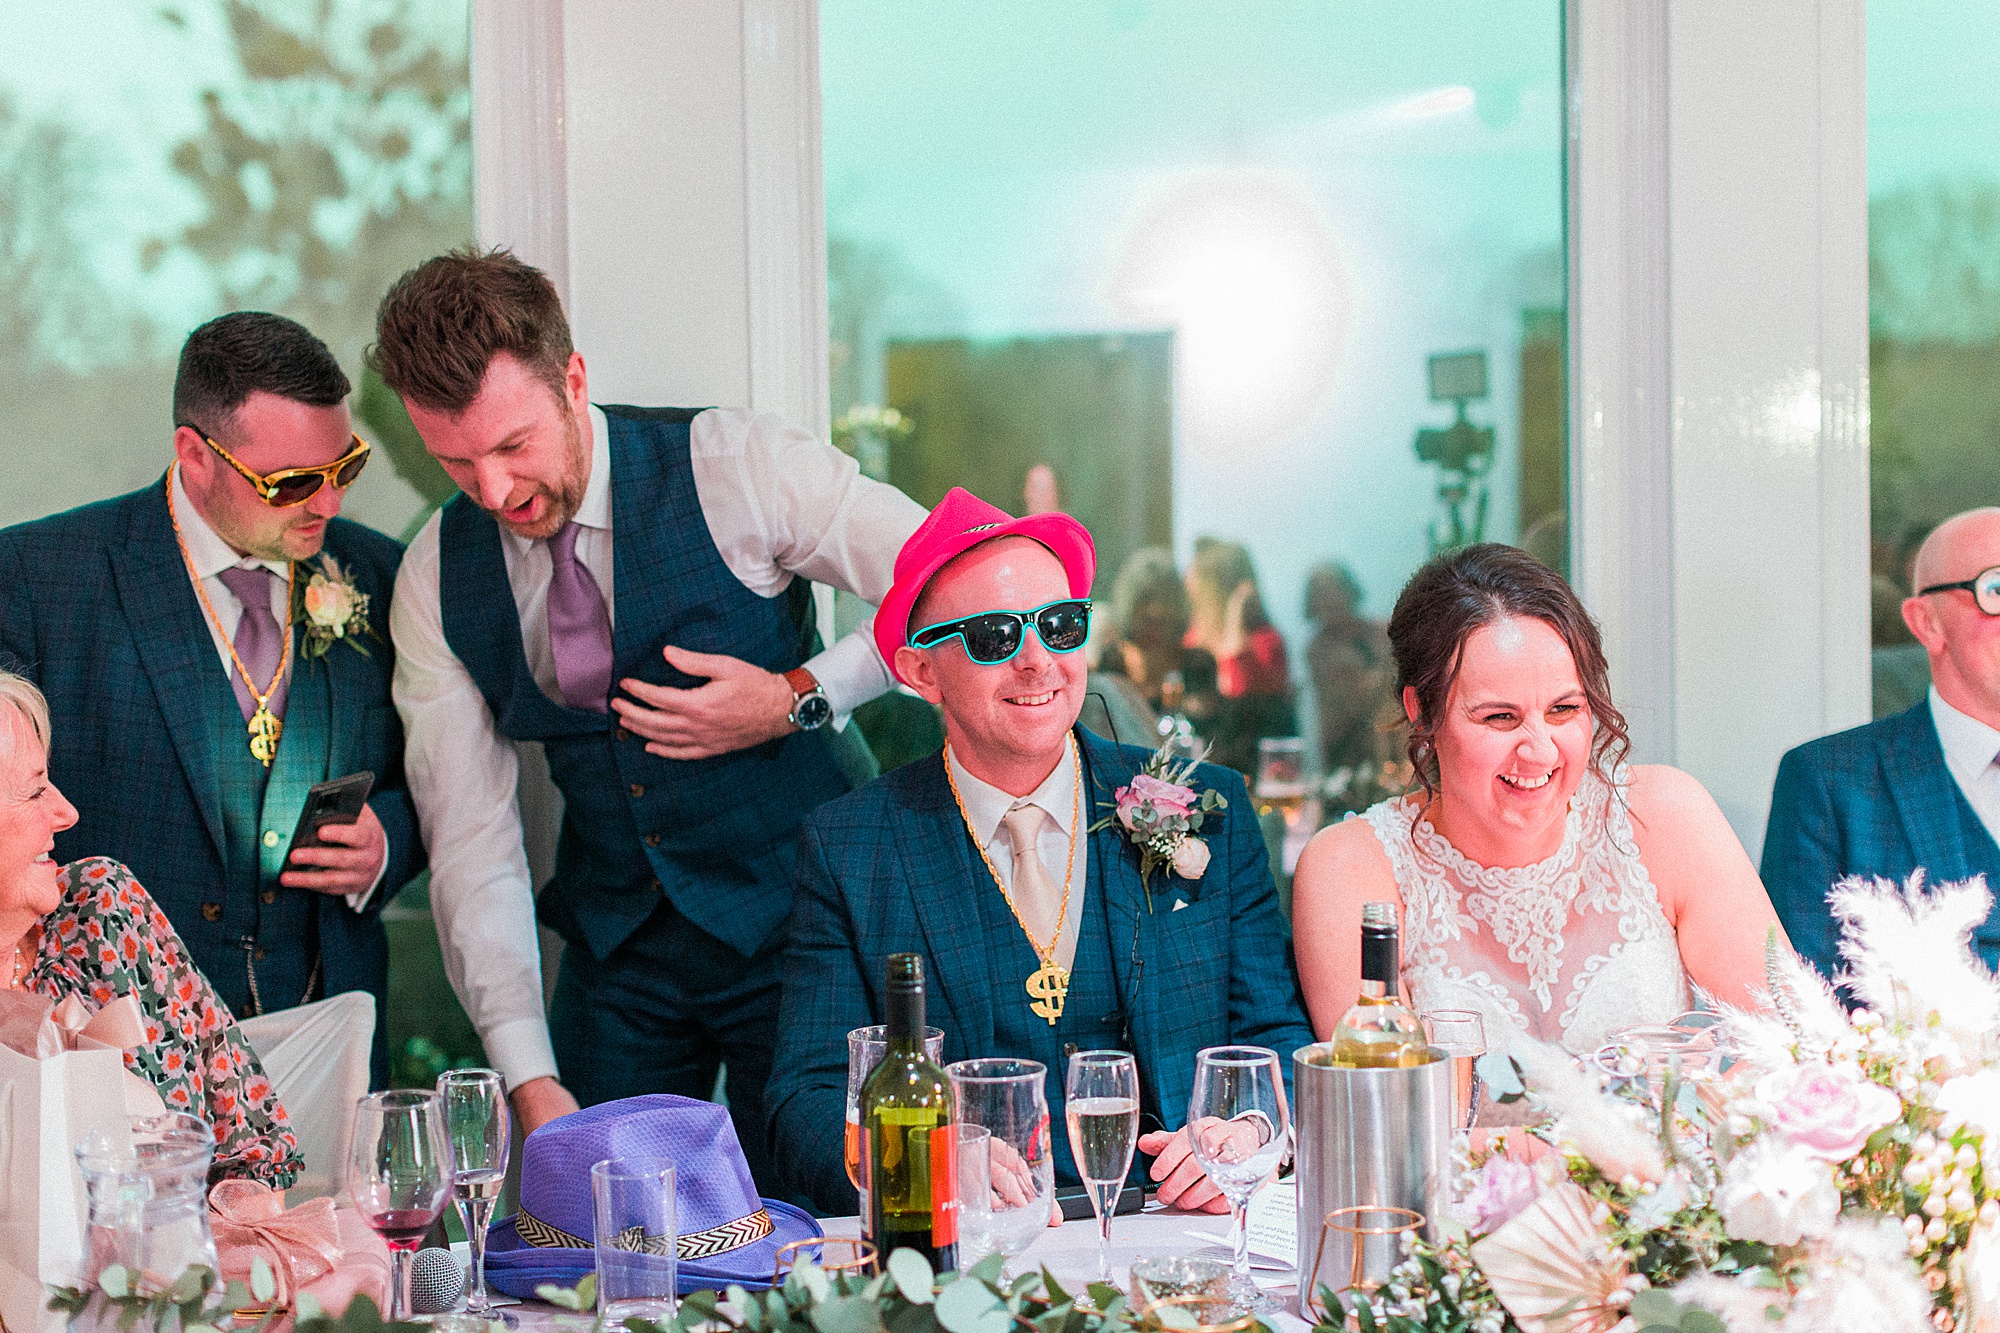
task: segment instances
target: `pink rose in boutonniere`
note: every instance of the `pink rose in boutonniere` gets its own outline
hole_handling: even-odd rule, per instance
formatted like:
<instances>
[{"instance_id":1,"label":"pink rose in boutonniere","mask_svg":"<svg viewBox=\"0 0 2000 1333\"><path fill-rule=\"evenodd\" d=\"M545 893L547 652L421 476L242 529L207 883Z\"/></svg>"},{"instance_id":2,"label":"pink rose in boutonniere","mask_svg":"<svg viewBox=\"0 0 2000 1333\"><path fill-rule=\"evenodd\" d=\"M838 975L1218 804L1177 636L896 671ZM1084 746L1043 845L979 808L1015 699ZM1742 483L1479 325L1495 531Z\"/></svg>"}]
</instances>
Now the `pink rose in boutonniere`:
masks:
<instances>
[{"instance_id":1,"label":"pink rose in boutonniere","mask_svg":"<svg viewBox=\"0 0 2000 1333\"><path fill-rule=\"evenodd\" d=\"M300 651L308 659L322 658L336 640L344 640L365 656L371 654L358 636L374 634L368 618L369 595L360 591L331 554L323 553L319 560L320 568L305 581L298 594L304 627Z\"/></svg>"},{"instance_id":2,"label":"pink rose in boutonniere","mask_svg":"<svg viewBox=\"0 0 2000 1333\"><path fill-rule=\"evenodd\" d=\"M1154 870L1164 865L1184 879L1197 880L1205 873L1211 855L1205 842L1195 835L1209 812L1227 807L1227 799L1213 789L1198 791L1189 784L1200 759L1181 760L1165 747L1151 756L1142 771L1113 793L1112 813L1090 827L1092 833L1116 822L1139 850L1141 879L1149 915L1152 911L1150 878Z\"/></svg>"}]
</instances>

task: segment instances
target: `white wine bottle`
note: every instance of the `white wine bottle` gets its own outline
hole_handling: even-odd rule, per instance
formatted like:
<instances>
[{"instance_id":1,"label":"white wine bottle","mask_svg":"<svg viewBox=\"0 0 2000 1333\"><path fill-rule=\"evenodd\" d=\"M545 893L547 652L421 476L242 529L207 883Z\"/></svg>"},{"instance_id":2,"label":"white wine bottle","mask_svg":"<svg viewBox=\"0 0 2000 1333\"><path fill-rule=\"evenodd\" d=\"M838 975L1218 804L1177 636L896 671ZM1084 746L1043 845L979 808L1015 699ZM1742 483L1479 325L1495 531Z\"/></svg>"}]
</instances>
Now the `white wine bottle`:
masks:
<instances>
[{"instance_id":1,"label":"white wine bottle","mask_svg":"<svg viewBox=\"0 0 2000 1333\"><path fill-rule=\"evenodd\" d=\"M956 1268L958 1207L956 1192L956 1126L952 1123L950 1089L944 1073L928 1059L924 1048L925 1002L921 955L890 954L887 964L885 1056L865 1083L860 1097L861 1171L869 1186L864 1193L866 1237L874 1242L884 1263L893 1249L909 1247L919 1250L937 1273Z\"/></svg>"},{"instance_id":2,"label":"white wine bottle","mask_svg":"<svg viewBox=\"0 0 2000 1333\"><path fill-rule=\"evenodd\" d=\"M1409 1067L1427 1063L1432 1057L1419 1019L1398 997L1399 947L1394 904L1373 902L1364 904L1361 932L1361 995L1332 1032L1332 1064L1339 1067L1370 1068Z\"/></svg>"}]
</instances>

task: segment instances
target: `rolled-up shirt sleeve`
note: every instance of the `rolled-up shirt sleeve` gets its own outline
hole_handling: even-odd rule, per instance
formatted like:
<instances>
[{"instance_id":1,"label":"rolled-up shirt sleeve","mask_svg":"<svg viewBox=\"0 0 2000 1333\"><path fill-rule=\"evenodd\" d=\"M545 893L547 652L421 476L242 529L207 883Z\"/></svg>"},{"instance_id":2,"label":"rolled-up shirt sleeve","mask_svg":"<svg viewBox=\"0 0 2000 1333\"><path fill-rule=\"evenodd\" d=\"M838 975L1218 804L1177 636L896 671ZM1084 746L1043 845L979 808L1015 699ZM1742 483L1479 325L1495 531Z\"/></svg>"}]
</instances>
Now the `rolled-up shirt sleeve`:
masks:
<instances>
[{"instance_id":1,"label":"rolled-up shirt sleeve","mask_svg":"<svg viewBox=\"0 0 2000 1333\"><path fill-rule=\"evenodd\" d=\"M397 657L392 691L405 728L405 771L429 856L431 906L447 976L481 1039L487 1058L511 1088L557 1072L545 1014L532 882L526 856L517 793L519 759L511 743L499 734L483 695L444 638L440 614L438 520L435 514L410 546L398 574L389 622Z\"/></svg>"},{"instance_id":2,"label":"rolled-up shirt sleeve","mask_svg":"<svg viewBox=\"0 0 2000 1333\"><path fill-rule=\"evenodd\" d=\"M691 426L691 454L698 498L718 550L734 576L762 596L777 596L797 575L853 594L877 606L893 584L895 556L925 518L925 510L896 488L862 475L855 460L821 439L774 416L732 409L703 412ZM872 618L806 662L836 713L844 713L886 691L892 680L873 641Z\"/></svg>"}]
</instances>

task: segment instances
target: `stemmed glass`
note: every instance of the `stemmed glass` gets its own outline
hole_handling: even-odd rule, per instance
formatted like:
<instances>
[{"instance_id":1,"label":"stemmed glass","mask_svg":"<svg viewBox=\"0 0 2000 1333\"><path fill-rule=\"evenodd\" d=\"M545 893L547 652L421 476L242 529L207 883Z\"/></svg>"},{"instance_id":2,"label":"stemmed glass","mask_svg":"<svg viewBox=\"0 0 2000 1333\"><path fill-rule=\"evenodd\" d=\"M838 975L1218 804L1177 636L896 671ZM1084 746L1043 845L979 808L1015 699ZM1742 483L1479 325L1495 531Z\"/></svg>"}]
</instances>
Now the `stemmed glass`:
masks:
<instances>
[{"instance_id":1,"label":"stemmed glass","mask_svg":"<svg viewBox=\"0 0 2000 1333\"><path fill-rule=\"evenodd\" d=\"M1289 1113L1278 1056L1266 1047L1228 1046L1203 1049L1197 1056L1187 1128L1192 1153L1205 1173L1230 1203L1232 1211L1233 1265L1227 1294L1233 1306L1247 1313L1277 1308L1250 1276L1246 1210L1252 1194L1277 1173L1290 1141Z\"/></svg>"},{"instance_id":2,"label":"stemmed glass","mask_svg":"<svg viewBox=\"0 0 2000 1333\"><path fill-rule=\"evenodd\" d=\"M1472 1010L1437 1009L1426 1011L1421 1017L1431 1045L1441 1051L1451 1062L1453 1104L1455 1117L1454 1130L1470 1130L1477 1118L1482 1087L1475 1063L1488 1051L1480 1014Z\"/></svg>"},{"instance_id":3,"label":"stemmed glass","mask_svg":"<svg viewBox=\"0 0 2000 1333\"><path fill-rule=\"evenodd\" d=\"M510 1144L511 1125L502 1076L492 1069L449 1070L438 1078L437 1091L443 1101L454 1166L453 1195L468 1240L471 1262L465 1312L513 1328L518 1322L512 1314L493 1308L483 1279L487 1228L505 1178Z\"/></svg>"},{"instance_id":4,"label":"stemmed glass","mask_svg":"<svg viewBox=\"0 0 2000 1333\"><path fill-rule=\"evenodd\" d=\"M956 1062L945 1069L953 1089L953 1116L958 1123L978 1126L988 1130L988 1234L991 1249L1010 1262L1049 1226L1053 1205L1053 1144L1045 1087L1047 1067L1031 1060L989 1058Z\"/></svg>"},{"instance_id":5,"label":"stemmed glass","mask_svg":"<svg viewBox=\"0 0 2000 1333\"><path fill-rule=\"evenodd\" d=\"M1109 1282L1109 1235L1117 1201L1129 1171L1138 1136L1139 1098L1136 1065L1132 1055L1111 1049L1076 1052L1070 1058L1065 1089L1066 1119L1073 1159L1090 1196L1099 1226L1096 1281Z\"/></svg>"},{"instance_id":6,"label":"stemmed glass","mask_svg":"<svg viewBox=\"0 0 2000 1333\"><path fill-rule=\"evenodd\" d=\"M425 1234L436 1223L451 1192L454 1175L452 1149L446 1130L443 1101L437 1092L405 1089L373 1093L359 1100L353 1126L347 1186L350 1198L367 1224L383 1238L393 1262L389 1322L408 1320L411 1314L409 1282L414 1256Z\"/></svg>"}]
</instances>

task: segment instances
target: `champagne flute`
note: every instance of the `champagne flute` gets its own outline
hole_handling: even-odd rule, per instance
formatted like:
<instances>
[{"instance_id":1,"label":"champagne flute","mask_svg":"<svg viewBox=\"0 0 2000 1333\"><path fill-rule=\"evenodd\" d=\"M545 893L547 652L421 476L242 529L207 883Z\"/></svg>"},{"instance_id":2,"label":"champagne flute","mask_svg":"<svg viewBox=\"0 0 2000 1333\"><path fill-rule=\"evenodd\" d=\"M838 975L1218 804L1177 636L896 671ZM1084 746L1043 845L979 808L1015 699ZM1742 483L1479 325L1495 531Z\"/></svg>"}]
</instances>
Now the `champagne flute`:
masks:
<instances>
[{"instance_id":1,"label":"champagne flute","mask_svg":"<svg viewBox=\"0 0 2000 1333\"><path fill-rule=\"evenodd\" d=\"M453 1159L453 1192L460 1220L466 1232L471 1260L465 1312L513 1328L519 1322L509 1313L493 1308L485 1285L484 1266L488 1224L505 1179L510 1145L511 1124L502 1076L492 1069L449 1070L439 1077L436 1089L443 1101Z\"/></svg>"},{"instance_id":2,"label":"champagne flute","mask_svg":"<svg viewBox=\"0 0 2000 1333\"><path fill-rule=\"evenodd\" d=\"M1454 1130L1469 1130L1477 1120L1481 1087L1475 1062L1487 1052L1482 1018L1476 1011L1453 1009L1427 1010L1421 1017L1429 1042L1451 1061Z\"/></svg>"},{"instance_id":3,"label":"champagne flute","mask_svg":"<svg viewBox=\"0 0 2000 1333\"><path fill-rule=\"evenodd\" d=\"M1250 1046L1211 1047L1198 1052L1186 1131L1195 1160L1232 1206L1233 1265L1227 1293L1232 1305L1248 1314L1277 1308L1257 1286L1250 1274L1246 1212L1250 1198L1281 1166L1291 1136L1288 1108L1278 1056L1269 1048Z\"/></svg>"},{"instance_id":4,"label":"champagne flute","mask_svg":"<svg viewBox=\"0 0 2000 1333\"><path fill-rule=\"evenodd\" d=\"M1138 1134L1139 1096L1135 1057L1118 1050L1077 1051L1070 1058L1065 1090L1066 1119L1072 1153L1079 1175L1086 1185L1099 1226L1096 1281L1109 1282L1109 1236L1116 1203L1130 1168Z\"/></svg>"},{"instance_id":5,"label":"champagne flute","mask_svg":"<svg viewBox=\"0 0 2000 1333\"><path fill-rule=\"evenodd\" d=\"M989 1132L988 1151L987 1235L992 1250L1009 1262L1048 1228L1053 1208L1053 1142L1046 1093L1047 1066L1031 1060L991 1058L956 1062L945 1069L953 1090L953 1116L956 1123L980 1126Z\"/></svg>"},{"instance_id":6,"label":"champagne flute","mask_svg":"<svg viewBox=\"0 0 2000 1333\"><path fill-rule=\"evenodd\" d=\"M351 1200L369 1226L383 1238L393 1260L389 1322L409 1320L411 1310L409 1283L413 1259L423 1238L437 1220L451 1194L454 1174L452 1146L446 1130L443 1102L437 1092L405 1089L373 1093L359 1100L353 1126L347 1186Z\"/></svg>"}]
</instances>

